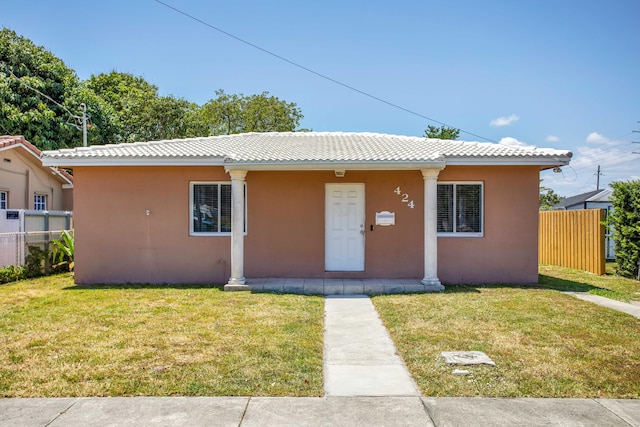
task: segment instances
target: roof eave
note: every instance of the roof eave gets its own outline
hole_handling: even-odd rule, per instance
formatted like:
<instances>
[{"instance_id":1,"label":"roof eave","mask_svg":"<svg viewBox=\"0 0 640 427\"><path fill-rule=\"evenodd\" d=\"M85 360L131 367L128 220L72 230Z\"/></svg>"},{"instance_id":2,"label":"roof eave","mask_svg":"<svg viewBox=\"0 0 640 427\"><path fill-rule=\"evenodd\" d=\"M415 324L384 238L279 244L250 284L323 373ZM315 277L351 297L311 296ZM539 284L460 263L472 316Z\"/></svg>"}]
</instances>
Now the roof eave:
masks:
<instances>
[{"instance_id":1,"label":"roof eave","mask_svg":"<svg viewBox=\"0 0 640 427\"><path fill-rule=\"evenodd\" d=\"M592 196L586 199L585 202L611 202L608 200L602 200L603 197L607 197L607 198L613 194L613 191L609 189L601 189L599 192Z\"/></svg>"},{"instance_id":2,"label":"roof eave","mask_svg":"<svg viewBox=\"0 0 640 427\"><path fill-rule=\"evenodd\" d=\"M225 164L225 170L273 171L319 170L317 171L340 170L400 170L437 169L443 169L446 165L445 160L439 160L421 161L374 161L352 162L250 162L233 162Z\"/></svg>"},{"instance_id":3,"label":"roof eave","mask_svg":"<svg viewBox=\"0 0 640 427\"><path fill-rule=\"evenodd\" d=\"M159 158L147 157L124 158L118 157L104 157L80 158L52 157L42 156L42 165L54 167L64 167L69 168L81 166L224 166L224 157L175 157L171 158L167 157L157 157Z\"/></svg>"},{"instance_id":4,"label":"roof eave","mask_svg":"<svg viewBox=\"0 0 640 427\"><path fill-rule=\"evenodd\" d=\"M447 166L461 165L470 166L539 166L543 169L568 165L571 159L571 156L556 156L552 157L450 157L446 158L446 162Z\"/></svg>"},{"instance_id":5,"label":"roof eave","mask_svg":"<svg viewBox=\"0 0 640 427\"><path fill-rule=\"evenodd\" d=\"M48 169L65 185L73 186L73 179L69 176L53 167L44 164L40 156L41 154L40 150L32 144L23 139L0 148L0 151L15 149L22 150L31 160L35 159L35 163L42 169L46 171Z\"/></svg>"}]
</instances>

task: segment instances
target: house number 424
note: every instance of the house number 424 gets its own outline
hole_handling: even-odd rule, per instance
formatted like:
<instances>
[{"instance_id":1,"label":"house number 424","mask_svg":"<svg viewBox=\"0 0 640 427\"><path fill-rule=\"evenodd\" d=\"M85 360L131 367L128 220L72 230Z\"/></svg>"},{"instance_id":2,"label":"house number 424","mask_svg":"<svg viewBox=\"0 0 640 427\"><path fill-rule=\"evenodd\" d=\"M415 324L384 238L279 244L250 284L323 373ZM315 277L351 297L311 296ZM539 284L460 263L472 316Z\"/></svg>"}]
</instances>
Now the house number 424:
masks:
<instances>
[{"instance_id":1,"label":"house number 424","mask_svg":"<svg viewBox=\"0 0 640 427\"><path fill-rule=\"evenodd\" d=\"M410 197L409 194L405 193L404 194L399 186L394 190L394 193L401 197L401 202L406 203L408 207L413 208L415 207L414 201L411 199L410 201Z\"/></svg>"}]
</instances>

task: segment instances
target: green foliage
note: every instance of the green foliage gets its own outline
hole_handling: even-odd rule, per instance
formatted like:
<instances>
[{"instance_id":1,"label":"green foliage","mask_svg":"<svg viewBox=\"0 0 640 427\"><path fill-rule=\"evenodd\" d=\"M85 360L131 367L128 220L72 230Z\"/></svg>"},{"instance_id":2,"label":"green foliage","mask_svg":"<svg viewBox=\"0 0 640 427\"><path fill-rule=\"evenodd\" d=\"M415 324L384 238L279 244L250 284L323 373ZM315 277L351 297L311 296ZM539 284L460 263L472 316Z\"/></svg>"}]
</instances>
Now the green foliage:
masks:
<instances>
[{"instance_id":1,"label":"green foliage","mask_svg":"<svg viewBox=\"0 0 640 427\"><path fill-rule=\"evenodd\" d=\"M13 282L27 278L26 273L26 269L22 266L17 266L12 265L0 268L0 284L8 283Z\"/></svg>"},{"instance_id":2,"label":"green foliage","mask_svg":"<svg viewBox=\"0 0 640 427\"><path fill-rule=\"evenodd\" d=\"M560 202L563 198L555 193L553 189L540 185L539 194L539 210L551 210L553 206ZM540 183L542 183L543 179L540 179Z\"/></svg>"},{"instance_id":3,"label":"green foliage","mask_svg":"<svg viewBox=\"0 0 640 427\"><path fill-rule=\"evenodd\" d=\"M0 134L24 135L26 139L42 150L77 146L82 144L82 136L79 119L72 117L81 115L80 103L86 103L92 123L88 130L88 140L91 144L104 143L112 138L114 131L112 117L113 113L103 101L81 83L73 70L67 67L64 62L42 47L37 46L27 39L6 28L0 30Z\"/></svg>"},{"instance_id":4,"label":"green foliage","mask_svg":"<svg viewBox=\"0 0 640 427\"><path fill-rule=\"evenodd\" d=\"M443 125L438 127L432 125L428 125L427 129L425 131L425 138L432 138L448 140L453 140L457 139L460 133L460 129L453 128L447 127Z\"/></svg>"},{"instance_id":5,"label":"green foliage","mask_svg":"<svg viewBox=\"0 0 640 427\"><path fill-rule=\"evenodd\" d=\"M53 241L54 248L53 251L53 267L56 268L63 266L67 267L69 271L74 271L74 240L73 231L63 230L61 234L61 239Z\"/></svg>"},{"instance_id":6,"label":"green foliage","mask_svg":"<svg viewBox=\"0 0 640 427\"><path fill-rule=\"evenodd\" d=\"M60 148L70 145L70 141L59 138L68 116L64 109L34 91L36 89L59 103L63 104L70 88L78 84L78 80L74 72L59 59L43 48L36 46L29 40L8 29L1 29L0 34L0 104L0 132L11 134L21 134L39 147L47 149Z\"/></svg>"},{"instance_id":7,"label":"green foliage","mask_svg":"<svg viewBox=\"0 0 640 427\"><path fill-rule=\"evenodd\" d=\"M640 180L633 180L624 182L616 182L612 183L613 193L611 197L612 205L612 210L609 216L609 222L614 228L613 238L616 246L616 261L618 265L617 274L627 277L637 277L640 259Z\"/></svg>"},{"instance_id":8,"label":"green foliage","mask_svg":"<svg viewBox=\"0 0 640 427\"><path fill-rule=\"evenodd\" d=\"M227 94L221 89L216 91L217 98L209 100L199 111L197 121L198 133L209 135L222 135L249 132L259 132L294 131L298 126L300 121L304 116L295 103L289 103L271 95L267 92L257 95L245 96L241 94Z\"/></svg>"},{"instance_id":9,"label":"green foliage","mask_svg":"<svg viewBox=\"0 0 640 427\"><path fill-rule=\"evenodd\" d=\"M250 96L227 94L222 90L216 92L217 97L202 106L174 96L159 96L157 87L141 77L114 71L91 76L87 81L80 81L74 72L50 52L6 28L0 30L0 134L22 135L42 150L57 149L82 145L81 116L81 104L86 104L88 116L87 137L89 145L132 142L248 132L294 131L303 117L295 103L288 103L265 92Z\"/></svg>"},{"instance_id":10,"label":"green foliage","mask_svg":"<svg viewBox=\"0 0 640 427\"><path fill-rule=\"evenodd\" d=\"M8 266L0 269L0 284L51 274L62 271L62 267L69 271L73 271L74 267L74 242L73 233L65 230L61 234L61 238L52 242L53 250L43 249L44 245L29 245L25 260L25 266Z\"/></svg>"},{"instance_id":11,"label":"green foliage","mask_svg":"<svg viewBox=\"0 0 640 427\"><path fill-rule=\"evenodd\" d=\"M25 259L25 274L27 278L39 277L45 274L47 266L45 261L49 255L48 251L43 249L38 246L29 245L28 248L28 253Z\"/></svg>"},{"instance_id":12,"label":"green foliage","mask_svg":"<svg viewBox=\"0 0 640 427\"><path fill-rule=\"evenodd\" d=\"M131 74L113 71L108 74L93 75L86 83L87 88L93 92L107 104L113 112L113 122L115 131L111 141L117 143L167 139L189 136L190 123L197 105L183 99L171 96L163 97L159 96L157 87L147 82L144 78L135 76Z\"/></svg>"}]
</instances>

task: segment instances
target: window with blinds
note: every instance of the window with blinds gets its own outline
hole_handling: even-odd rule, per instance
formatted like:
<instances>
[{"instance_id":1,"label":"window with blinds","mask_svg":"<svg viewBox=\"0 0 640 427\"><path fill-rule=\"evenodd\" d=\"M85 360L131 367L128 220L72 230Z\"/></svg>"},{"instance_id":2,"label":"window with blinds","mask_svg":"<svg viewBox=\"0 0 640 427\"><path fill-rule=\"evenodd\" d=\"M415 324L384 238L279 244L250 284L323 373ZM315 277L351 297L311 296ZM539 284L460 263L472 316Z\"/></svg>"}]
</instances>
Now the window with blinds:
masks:
<instances>
[{"instance_id":1,"label":"window with blinds","mask_svg":"<svg viewBox=\"0 0 640 427\"><path fill-rule=\"evenodd\" d=\"M191 183L191 234L206 234L210 235L221 234L229 234L231 231L231 218L232 214L231 193L231 183ZM246 209L245 211L245 222L246 220ZM246 230L246 221L245 223L245 232Z\"/></svg>"},{"instance_id":2,"label":"window with blinds","mask_svg":"<svg viewBox=\"0 0 640 427\"><path fill-rule=\"evenodd\" d=\"M483 212L483 187L481 183L439 183L437 187L437 229L438 233L457 234L468 236L481 236L483 232L483 226L482 222Z\"/></svg>"}]
</instances>

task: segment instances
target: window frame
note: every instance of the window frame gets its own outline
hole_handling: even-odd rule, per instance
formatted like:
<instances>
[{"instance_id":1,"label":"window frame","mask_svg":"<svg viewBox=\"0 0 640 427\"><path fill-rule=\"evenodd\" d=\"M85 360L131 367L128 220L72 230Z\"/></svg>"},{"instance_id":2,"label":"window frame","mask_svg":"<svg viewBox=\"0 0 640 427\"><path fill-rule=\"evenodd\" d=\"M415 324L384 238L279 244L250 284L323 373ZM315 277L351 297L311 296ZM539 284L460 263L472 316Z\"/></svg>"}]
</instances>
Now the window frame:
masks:
<instances>
[{"instance_id":1,"label":"window frame","mask_svg":"<svg viewBox=\"0 0 640 427\"><path fill-rule=\"evenodd\" d=\"M34 193L34 197L33 200L34 202L33 209L37 211L47 211L48 209L48 194L42 193ZM45 208L41 209L39 207L42 203L43 202L39 202L38 203L37 198L42 197L44 201L44 207Z\"/></svg>"},{"instance_id":2,"label":"window frame","mask_svg":"<svg viewBox=\"0 0 640 427\"><path fill-rule=\"evenodd\" d=\"M5 190L0 190L0 209L4 210L9 209L9 192Z\"/></svg>"},{"instance_id":3,"label":"window frame","mask_svg":"<svg viewBox=\"0 0 640 427\"><path fill-rule=\"evenodd\" d=\"M438 181L436 185L453 185L453 210L452 214L454 221L451 232L447 232L437 231L437 237L454 237L458 238L471 237L473 238L484 237L484 229L485 223L484 219L485 209L484 186L484 182L480 181ZM480 187L480 211L479 218L480 232L470 232L456 231L457 204L456 201L457 194L456 187L459 185L476 185ZM438 206L436 206L436 215L438 215Z\"/></svg>"},{"instance_id":4,"label":"window frame","mask_svg":"<svg viewBox=\"0 0 640 427\"><path fill-rule=\"evenodd\" d=\"M194 230L194 189L196 185L227 185L231 186L231 181L189 181L189 236L199 237L216 236L231 236L232 232L199 232ZM244 226L244 235L247 235L247 186L245 181L244 186L245 199L244 208L245 213L244 218L245 223ZM219 197L217 209L220 210L220 205L221 201ZM233 216L233 208L231 205L230 209L232 218ZM220 187L218 187L218 194L220 194Z\"/></svg>"}]
</instances>

